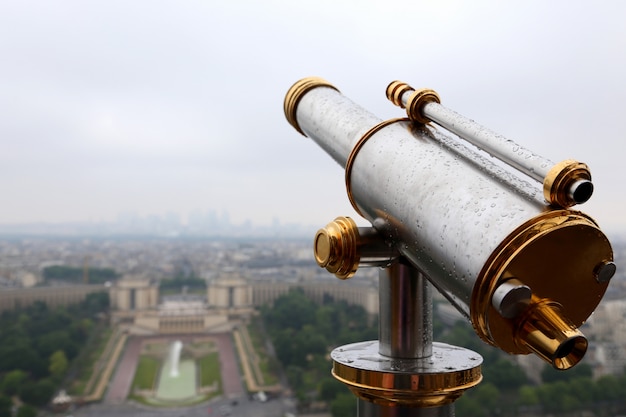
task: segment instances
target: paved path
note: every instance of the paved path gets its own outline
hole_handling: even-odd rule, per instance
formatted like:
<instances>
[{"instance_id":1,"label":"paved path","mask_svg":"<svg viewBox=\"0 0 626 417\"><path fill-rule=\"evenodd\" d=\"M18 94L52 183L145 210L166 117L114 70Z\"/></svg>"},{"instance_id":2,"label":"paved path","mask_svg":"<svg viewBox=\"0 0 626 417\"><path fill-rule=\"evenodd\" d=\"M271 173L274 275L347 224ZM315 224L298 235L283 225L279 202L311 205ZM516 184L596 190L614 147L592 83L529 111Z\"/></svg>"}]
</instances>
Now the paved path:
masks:
<instances>
[{"instance_id":1,"label":"paved path","mask_svg":"<svg viewBox=\"0 0 626 417\"><path fill-rule=\"evenodd\" d=\"M108 346L102 356L103 357L108 357L103 370L99 375L95 366L94 367L92 376L87 386L96 384L95 389L90 390L86 389L85 392L92 392L83 399L87 402L98 401L102 399L110 381L118 361L123 353L127 338L127 334L120 334L122 335L112 336L110 341L114 343L114 347Z\"/></svg>"},{"instance_id":2,"label":"paved path","mask_svg":"<svg viewBox=\"0 0 626 417\"><path fill-rule=\"evenodd\" d=\"M244 391L242 383L241 376L238 366L232 341L231 335L224 333L210 336L215 340L219 350L219 359L221 368L223 395L227 398L232 398L239 397L244 395Z\"/></svg>"},{"instance_id":3,"label":"paved path","mask_svg":"<svg viewBox=\"0 0 626 417\"><path fill-rule=\"evenodd\" d=\"M142 346L142 338L138 337L130 337L128 341L122 357L117 366L116 371L109 385L109 389L105 398L105 402L110 403L120 403L126 400L131 386L138 360L140 351Z\"/></svg>"}]
</instances>

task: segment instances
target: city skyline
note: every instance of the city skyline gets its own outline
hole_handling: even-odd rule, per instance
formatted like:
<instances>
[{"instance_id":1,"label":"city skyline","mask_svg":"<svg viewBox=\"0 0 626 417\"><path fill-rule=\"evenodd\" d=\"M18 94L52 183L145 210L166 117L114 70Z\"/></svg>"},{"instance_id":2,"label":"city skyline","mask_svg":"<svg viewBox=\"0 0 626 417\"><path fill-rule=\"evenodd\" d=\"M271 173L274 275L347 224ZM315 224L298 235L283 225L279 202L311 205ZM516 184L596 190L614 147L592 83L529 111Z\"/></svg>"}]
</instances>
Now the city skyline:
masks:
<instances>
[{"instance_id":1,"label":"city skyline","mask_svg":"<svg viewBox=\"0 0 626 417\"><path fill-rule=\"evenodd\" d=\"M318 230L326 225L301 222L286 222L277 217L269 224L261 224L248 219L238 222L231 221L228 211L217 213L209 209L200 219L169 212L163 215L151 214L142 217L136 213L122 213L112 221L94 220L52 223L38 222L14 224L0 224L0 240L16 238L40 237L61 238L66 237L87 238L130 238L134 237L157 238L193 238L244 239L267 238L312 240ZM613 245L626 243L626 230L613 227L603 227L602 231ZM355 219L367 228L368 224L365 220Z\"/></svg>"},{"instance_id":2,"label":"city skyline","mask_svg":"<svg viewBox=\"0 0 626 417\"><path fill-rule=\"evenodd\" d=\"M342 169L309 139L304 138L286 123L281 104L288 88L300 78L314 75L326 78L350 98L382 119L403 115L383 97L386 85L396 79L437 90L446 106L556 162L573 157L590 165L596 190L590 202L578 208L596 220L602 229L625 232L626 172L621 169L621 113L626 99L624 42L626 5L616 1L595 5L559 1L548 4L533 1L514 6L493 1L420 3L404 1L376 2L249 2L167 4L112 2L98 4L65 0L51 4L15 2L2 5L0 46L2 90L0 97L0 188L4 196L0 211L0 225L115 222L119 212L134 212L141 217L177 212L183 217L196 210L228 211L232 224L250 223L270 227L277 218L284 224L323 225L342 214L359 219L347 200Z\"/></svg>"},{"instance_id":3,"label":"city skyline","mask_svg":"<svg viewBox=\"0 0 626 417\"><path fill-rule=\"evenodd\" d=\"M0 223L0 240L4 237L31 236L48 236L52 237L73 236L82 237L114 236L138 236L171 238L184 237L219 237L223 238L234 237L240 238L257 237L311 238L322 225L308 224L301 222L284 222L275 217L270 224L260 224L248 219L238 222L231 221L228 211L217 212L213 210L206 211L195 211L186 215L171 211L160 215L155 213L142 216L135 212L129 212L119 213L112 221L98 220L72 221L53 223L39 222L12 224L6 224Z\"/></svg>"}]
</instances>

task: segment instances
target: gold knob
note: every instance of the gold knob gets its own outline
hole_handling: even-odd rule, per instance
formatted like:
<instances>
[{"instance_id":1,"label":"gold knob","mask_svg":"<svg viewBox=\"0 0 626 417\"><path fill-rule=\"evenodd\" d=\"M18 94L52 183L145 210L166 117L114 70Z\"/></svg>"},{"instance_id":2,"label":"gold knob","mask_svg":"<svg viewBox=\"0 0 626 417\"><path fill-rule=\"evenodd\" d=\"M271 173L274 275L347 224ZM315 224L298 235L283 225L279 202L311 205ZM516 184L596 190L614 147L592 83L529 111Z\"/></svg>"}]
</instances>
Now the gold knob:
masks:
<instances>
[{"instance_id":1,"label":"gold knob","mask_svg":"<svg viewBox=\"0 0 626 417\"><path fill-rule=\"evenodd\" d=\"M320 267L326 268L329 272L333 273L340 279L347 279L352 277L358 268L360 257L357 247L359 236L358 228L354 220L348 217L338 217L332 222L331 222L317 232L314 241L314 253L316 261Z\"/></svg>"}]
</instances>

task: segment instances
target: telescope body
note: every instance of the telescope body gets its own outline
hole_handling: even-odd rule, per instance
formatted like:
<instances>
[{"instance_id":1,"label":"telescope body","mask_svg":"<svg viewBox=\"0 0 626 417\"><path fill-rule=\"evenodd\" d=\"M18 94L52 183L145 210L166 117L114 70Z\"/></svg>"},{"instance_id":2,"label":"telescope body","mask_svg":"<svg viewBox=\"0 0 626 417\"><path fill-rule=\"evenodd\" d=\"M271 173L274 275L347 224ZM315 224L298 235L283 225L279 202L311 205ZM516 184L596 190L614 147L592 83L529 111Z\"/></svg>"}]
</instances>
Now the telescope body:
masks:
<instances>
[{"instance_id":1,"label":"telescope body","mask_svg":"<svg viewBox=\"0 0 626 417\"><path fill-rule=\"evenodd\" d=\"M550 206L544 200L544 194L535 184L440 128L403 119L384 122L340 93L335 87L320 79L302 79L289 90L285 102L285 112L289 121L301 133L314 141L345 169L348 195L355 209L372 224L386 242L428 277L430 281L472 324L482 339L511 353L536 353L561 370L576 364L585 352L587 343L577 329L595 309L607 287L607 265L614 267L610 243L591 218L578 211ZM515 295L523 294L522 299L515 301Z\"/></svg>"}]
</instances>

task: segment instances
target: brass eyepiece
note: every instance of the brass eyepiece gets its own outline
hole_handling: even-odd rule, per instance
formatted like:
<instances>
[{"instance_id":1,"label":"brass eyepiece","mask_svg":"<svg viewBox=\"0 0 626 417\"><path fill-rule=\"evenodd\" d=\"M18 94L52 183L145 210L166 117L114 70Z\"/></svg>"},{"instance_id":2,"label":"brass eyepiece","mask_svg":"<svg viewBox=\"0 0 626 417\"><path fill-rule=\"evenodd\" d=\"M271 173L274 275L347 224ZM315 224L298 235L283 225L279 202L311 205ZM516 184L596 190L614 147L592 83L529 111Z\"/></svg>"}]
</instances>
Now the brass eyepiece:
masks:
<instances>
[{"instance_id":1,"label":"brass eyepiece","mask_svg":"<svg viewBox=\"0 0 626 417\"><path fill-rule=\"evenodd\" d=\"M561 305L551 300L544 299L533 302L520 320L515 333L515 338L517 343L528 348L550 364L556 369L565 370L574 366L584 357L588 344L587 339L569 320L562 315Z\"/></svg>"},{"instance_id":2,"label":"brass eyepiece","mask_svg":"<svg viewBox=\"0 0 626 417\"><path fill-rule=\"evenodd\" d=\"M593 192L593 185L591 181L591 174L589 168L586 164L573 160L566 160L554 165L550 170L546 176L543 183L544 197L548 203L558 207L567 208L577 204L581 204L589 200Z\"/></svg>"}]
</instances>

